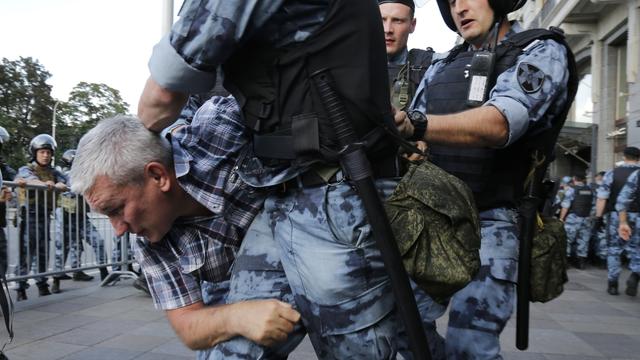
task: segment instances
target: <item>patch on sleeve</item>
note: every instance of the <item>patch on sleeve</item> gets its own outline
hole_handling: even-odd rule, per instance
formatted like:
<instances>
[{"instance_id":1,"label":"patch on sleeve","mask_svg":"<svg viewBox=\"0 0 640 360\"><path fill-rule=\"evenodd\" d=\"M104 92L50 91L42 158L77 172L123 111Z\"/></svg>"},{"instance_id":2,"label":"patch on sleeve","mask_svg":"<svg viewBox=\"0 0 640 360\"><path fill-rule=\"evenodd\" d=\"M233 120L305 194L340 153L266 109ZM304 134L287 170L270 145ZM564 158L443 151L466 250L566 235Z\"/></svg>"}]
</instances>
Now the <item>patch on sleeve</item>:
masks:
<instances>
[{"instance_id":1,"label":"patch on sleeve","mask_svg":"<svg viewBox=\"0 0 640 360\"><path fill-rule=\"evenodd\" d=\"M541 89L545 79L545 75L544 72L534 65L524 62L523 62L518 65L517 72L517 76L518 82L521 88L527 93L535 93Z\"/></svg>"}]
</instances>

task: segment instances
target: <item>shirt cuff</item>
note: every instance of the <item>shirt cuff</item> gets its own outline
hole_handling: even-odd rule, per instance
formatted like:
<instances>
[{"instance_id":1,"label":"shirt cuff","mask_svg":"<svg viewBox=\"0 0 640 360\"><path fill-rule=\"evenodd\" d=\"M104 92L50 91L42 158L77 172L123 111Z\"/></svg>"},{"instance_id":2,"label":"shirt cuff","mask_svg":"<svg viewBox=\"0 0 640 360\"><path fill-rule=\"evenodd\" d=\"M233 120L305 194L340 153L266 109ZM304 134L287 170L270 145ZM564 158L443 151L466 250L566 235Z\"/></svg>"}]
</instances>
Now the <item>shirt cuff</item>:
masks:
<instances>
[{"instance_id":1,"label":"shirt cuff","mask_svg":"<svg viewBox=\"0 0 640 360\"><path fill-rule=\"evenodd\" d=\"M201 93L206 92L214 87L216 79L216 73L205 72L194 68L187 63L176 51L171 45L169 41L169 35L165 35L154 47L148 64L152 79L162 87L173 91L185 93Z\"/></svg>"},{"instance_id":2,"label":"shirt cuff","mask_svg":"<svg viewBox=\"0 0 640 360\"><path fill-rule=\"evenodd\" d=\"M507 97L497 97L489 100L485 105L489 105L493 106L499 110L507 120L509 130L507 142L500 147L503 148L512 144L525 134L528 128L528 111L524 105L514 99Z\"/></svg>"}]
</instances>

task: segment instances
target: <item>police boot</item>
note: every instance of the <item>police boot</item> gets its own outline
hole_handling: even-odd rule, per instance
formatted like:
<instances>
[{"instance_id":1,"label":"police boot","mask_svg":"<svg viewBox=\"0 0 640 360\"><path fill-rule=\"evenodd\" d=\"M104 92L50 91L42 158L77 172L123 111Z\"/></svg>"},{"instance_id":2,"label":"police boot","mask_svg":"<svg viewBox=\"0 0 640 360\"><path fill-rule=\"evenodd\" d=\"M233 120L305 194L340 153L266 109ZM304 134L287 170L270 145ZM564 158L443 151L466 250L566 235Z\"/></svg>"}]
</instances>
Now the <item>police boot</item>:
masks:
<instances>
[{"instance_id":1,"label":"police boot","mask_svg":"<svg viewBox=\"0 0 640 360\"><path fill-rule=\"evenodd\" d=\"M638 284L640 280L640 274L633 272L629 277L626 283L627 287L625 293L630 296L636 296L637 294L638 288Z\"/></svg>"},{"instance_id":2,"label":"police boot","mask_svg":"<svg viewBox=\"0 0 640 360\"><path fill-rule=\"evenodd\" d=\"M72 277L74 281L89 281L93 280L93 276L91 276L87 274L82 271L76 271L78 272L74 272Z\"/></svg>"},{"instance_id":3,"label":"police boot","mask_svg":"<svg viewBox=\"0 0 640 360\"><path fill-rule=\"evenodd\" d=\"M577 259L576 266L577 269L584 270L586 267L586 258L582 257L578 257Z\"/></svg>"},{"instance_id":4,"label":"police boot","mask_svg":"<svg viewBox=\"0 0 640 360\"><path fill-rule=\"evenodd\" d=\"M99 268L100 274L100 280L103 281L109 274L106 267L101 267Z\"/></svg>"},{"instance_id":5,"label":"police boot","mask_svg":"<svg viewBox=\"0 0 640 360\"><path fill-rule=\"evenodd\" d=\"M39 296L46 296L51 295L51 292L49 290L49 286L45 284L46 285L39 286L38 288Z\"/></svg>"},{"instance_id":6,"label":"police boot","mask_svg":"<svg viewBox=\"0 0 640 360\"><path fill-rule=\"evenodd\" d=\"M20 301L27 300L26 290L24 289L19 289L18 288L17 293L16 301Z\"/></svg>"},{"instance_id":7,"label":"police boot","mask_svg":"<svg viewBox=\"0 0 640 360\"><path fill-rule=\"evenodd\" d=\"M613 281L609 280L608 285L607 292L611 295L619 295L618 288L618 282L617 280Z\"/></svg>"},{"instance_id":8,"label":"police boot","mask_svg":"<svg viewBox=\"0 0 640 360\"><path fill-rule=\"evenodd\" d=\"M53 279L53 284L51 289L51 293L52 293L56 294L61 292L60 287L60 279L56 278Z\"/></svg>"}]
</instances>

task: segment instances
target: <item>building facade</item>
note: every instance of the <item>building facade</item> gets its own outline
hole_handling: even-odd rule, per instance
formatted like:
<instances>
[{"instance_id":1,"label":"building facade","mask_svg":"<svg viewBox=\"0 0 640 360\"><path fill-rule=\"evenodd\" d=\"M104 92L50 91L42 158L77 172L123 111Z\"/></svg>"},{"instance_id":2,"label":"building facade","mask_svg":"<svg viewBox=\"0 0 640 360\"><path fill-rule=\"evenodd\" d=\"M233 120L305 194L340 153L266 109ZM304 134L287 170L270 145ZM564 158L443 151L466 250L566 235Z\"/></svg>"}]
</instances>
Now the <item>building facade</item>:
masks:
<instances>
[{"instance_id":1,"label":"building facade","mask_svg":"<svg viewBox=\"0 0 640 360\"><path fill-rule=\"evenodd\" d=\"M593 139L590 145L590 169L592 173L613 168L616 162L622 160L622 150L627 146L640 146L640 0L529 0L518 15L525 28L546 28L553 26L563 29L575 55L581 80L578 94L568 121L586 122L590 120L594 130Z\"/></svg>"}]
</instances>

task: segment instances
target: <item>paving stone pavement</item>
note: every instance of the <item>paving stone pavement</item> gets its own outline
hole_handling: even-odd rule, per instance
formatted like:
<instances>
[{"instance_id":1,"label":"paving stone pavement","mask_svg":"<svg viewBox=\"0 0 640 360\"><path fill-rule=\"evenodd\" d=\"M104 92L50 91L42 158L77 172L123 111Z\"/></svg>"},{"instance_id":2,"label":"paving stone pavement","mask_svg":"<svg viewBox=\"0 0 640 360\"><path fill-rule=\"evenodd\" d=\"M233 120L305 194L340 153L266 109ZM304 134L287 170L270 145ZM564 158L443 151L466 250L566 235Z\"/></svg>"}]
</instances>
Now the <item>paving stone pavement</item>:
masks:
<instances>
[{"instance_id":1,"label":"paving stone pavement","mask_svg":"<svg viewBox=\"0 0 640 360\"><path fill-rule=\"evenodd\" d=\"M28 290L29 300L17 303L14 323L15 339L5 350L10 360L86 359L91 360L111 359L166 360L195 359L194 353L181 344L165 319L163 312L155 310L150 299L131 286L133 280L122 280L113 286L99 287L98 281L84 282L62 281L62 293L39 298L34 285ZM640 299L624 295L612 296L605 293L607 271L593 268L583 271L569 270L570 281L561 297L546 304L532 304L531 313L530 349L523 353L515 348L515 319L509 322L501 338L504 358L520 360L557 360L640 359ZM305 340L289 358L293 360L317 359L309 342ZM445 334L447 317L438 320L439 330ZM621 280L627 280L628 272L623 272ZM621 289L624 290L624 281L620 281Z\"/></svg>"}]
</instances>

